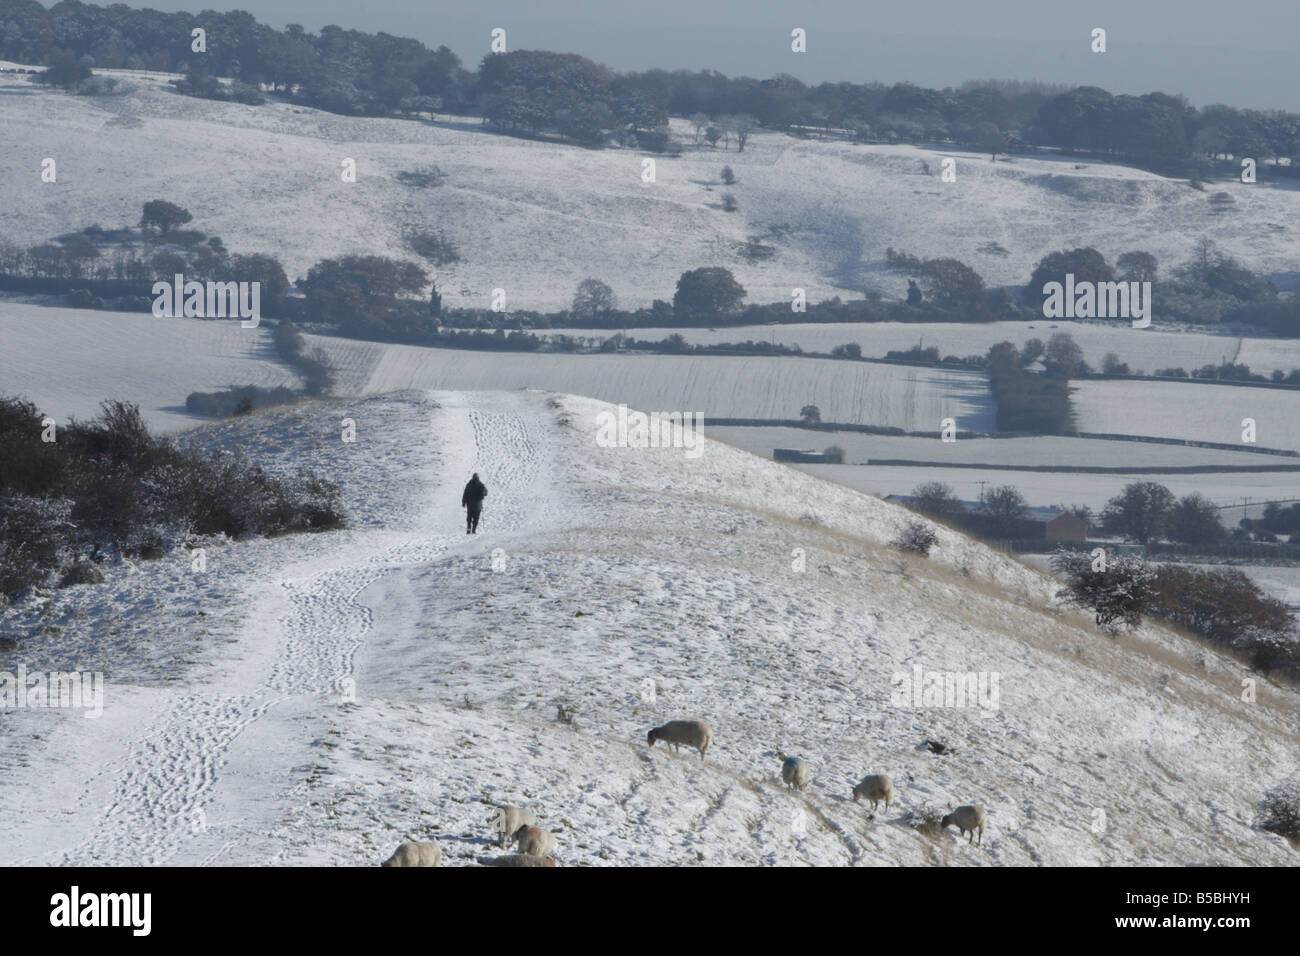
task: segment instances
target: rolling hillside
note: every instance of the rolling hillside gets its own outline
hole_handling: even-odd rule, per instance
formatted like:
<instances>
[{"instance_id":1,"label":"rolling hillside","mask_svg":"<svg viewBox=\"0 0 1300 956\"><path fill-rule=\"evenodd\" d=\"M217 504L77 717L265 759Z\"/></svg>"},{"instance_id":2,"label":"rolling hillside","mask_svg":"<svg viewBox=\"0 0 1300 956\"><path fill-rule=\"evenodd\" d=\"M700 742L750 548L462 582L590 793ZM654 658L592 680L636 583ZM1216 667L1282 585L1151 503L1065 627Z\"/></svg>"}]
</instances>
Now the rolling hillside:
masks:
<instances>
[{"instance_id":1,"label":"rolling hillside","mask_svg":"<svg viewBox=\"0 0 1300 956\"><path fill-rule=\"evenodd\" d=\"M579 281L590 276L604 279L629 307L670 298L681 271L711 265L731 267L753 302L788 301L793 287L803 287L812 301L874 289L898 296L906 282L881 270L886 246L926 256L955 256L976 268L991 285L1023 283L1044 251L1092 244L1112 258L1128 249L1147 249L1167 265L1186 259L1196 238L1212 231L1221 249L1291 288L1300 258L1300 190L1241 184L1221 186L1235 201L1227 214L1182 182L1123 167L1023 156L990 163L986 156L959 154L956 183L938 181L940 152L908 146L860 146L759 132L743 153L691 146L680 158L656 157L656 181L642 184L642 154L622 149L589 150L491 134L473 119L444 117L435 122L348 118L278 103L254 107L183 97L166 87L166 76L124 73L122 93L89 99L32 87L23 76L0 76L0 125L10 146L0 153L0 236L28 244L96 223L106 227L136 223L145 200L178 196L195 215L194 228L221 236L232 251L276 254L294 278L321 258L353 252L400 254L405 231L437 228L457 243L462 262L436 272L447 304L486 306L493 288L505 288L509 308L554 309L567 306ZM398 183L397 173L435 163L447 173L446 185L421 190ZM773 261L750 265L738 256L738 243L758 235L778 250ZM41 160L58 160L58 183L40 182ZM740 182L725 189L717 177L724 163L735 169ZM357 182L341 182L340 163L356 159ZM738 212L721 211L723 192L737 196Z\"/></svg>"},{"instance_id":2,"label":"rolling hillside","mask_svg":"<svg viewBox=\"0 0 1300 956\"><path fill-rule=\"evenodd\" d=\"M1241 666L1154 626L1110 640L1081 615L1054 607L1052 580L943 528L932 558L903 561L887 545L909 516L893 506L709 440L696 460L675 449L601 448L593 439L603 402L520 391L416 393L262 413L204 431L211 445L251 450L277 472L312 468L341 483L354 526L344 532L212 545L205 574L178 555L115 572L106 585L55 591L41 607L8 612L18 651L0 651L0 667L101 669L107 681L103 715L15 708L0 739L0 864L376 864L404 839L436 839L451 866L494 854L486 821L497 802L526 803L556 835L563 864L1292 865L1295 853L1281 838L1252 828L1254 802L1293 771L1298 695L1261 679L1257 702L1241 702ZM921 706L894 693L915 670L996 675L998 692L960 706ZM970 801L989 808L983 847L913 831L907 814ZM645 746L648 728L677 717L705 717L715 729L707 759ZM468 472L480 471L491 490L479 536L465 536L456 502ZM884 771L896 780L896 803L872 815L849 794L861 774ZM782 790L776 749L805 756L814 772L806 794ZM357 443L338 442L337 421L356 420ZM941 756L922 746L928 738L952 748Z\"/></svg>"}]
</instances>

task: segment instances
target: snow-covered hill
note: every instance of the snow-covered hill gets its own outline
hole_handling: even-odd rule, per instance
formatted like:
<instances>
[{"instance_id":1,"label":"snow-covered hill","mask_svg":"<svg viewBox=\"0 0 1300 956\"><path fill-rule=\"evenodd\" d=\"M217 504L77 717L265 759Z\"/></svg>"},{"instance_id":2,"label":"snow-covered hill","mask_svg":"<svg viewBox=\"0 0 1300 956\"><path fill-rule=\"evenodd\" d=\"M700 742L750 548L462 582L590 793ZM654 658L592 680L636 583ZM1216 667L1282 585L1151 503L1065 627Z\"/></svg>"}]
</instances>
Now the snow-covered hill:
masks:
<instances>
[{"instance_id":1,"label":"snow-covered hill","mask_svg":"<svg viewBox=\"0 0 1300 956\"><path fill-rule=\"evenodd\" d=\"M404 255L401 236L412 229L438 229L458 245L462 262L436 271L446 304L486 307L493 288L506 289L508 308L565 308L582 278L601 277L629 307L670 298L682 271L710 265L731 267L753 302L788 301L793 287L803 287L811 301L873 289L901 295L905 278L881 271L887 245L916 255L961 258L994 285L1024 283L1036 261L1051 250L1092 244L1112 259L1131 248L1151 251L1165 268L1187 259L1198 236L1212 234L1221 249L1289 288L1295 284L1300 253L1300 190L1238 182L1214 186L1231 197L1230 212L1186 184L1130 168L1041 157L1001 159L903 146L859 146L758 132L743 153L690 145L680 158L655 157L655 182L644 184L641 153L622 149L591 150L490 134L477 121L443 116L437 123L343 117L275 102L256 107L184 97L166 87L167 76L123 73L119 95L75 97L33 86L21 75L0 75L0 196L0 236L29 244L95 223L107 228L137 222L143 202L162 196L190 208L196 229L221 236L231 251L276 254L293 278L324 257L356 252ZM398 173L436 163L448 174L445 185L420 190L400 184ZM751 264L739 256L739 244L755 235L776 249L775 259ZM957 181L941 183L938 165L945 154L957 158ZM39 179L44 158L57 161L57 183ZM342 182L341 162L356 160L357 182ZM725 188L718 177L724 163L736 171L738 183ZM738 212L721 210L727 192L737 197ZM674 121L679 139L692 138L685 121Z\"/></svg>"},{"instance_id":2,"label":"snow-covered hill","mask_svg":"<svg viewBox=\"0 0 1300 956\"><path fill-rule=\"evenodd\" d=\"M18 649L0 652L0 668L103 670L108 677L102 718L71 711L7 710L0 742L0 863L376 863L404 838L436 839L453 865L490 853L486 820L496 802L525 803L555 832L564 864L1293 864L1294 850L1249 825L1259 794L1294 772L1297 695L1260 679L1257 701L1242 702L1242 668L1156 627L1110 640L1078 614L1053 608L1051 580L944 529L932 558L903 560L887 545L909 516L891 505L712 441L696 459L679 449L602 448L595 440L600 401L532 391L411 393L261 413L204 431L210 442L253 450L276 469L314 468L342 482L355 527L338 533L208 546L206 573L193 573L187 554L119 570L106 585L56 591L42 609L7 618ZM921 707L891 700L895 677L916 669L998 675L997 706ZM971 802L988 807L984 847L922 836L902 823L907 812ZM715 729L707 759L645 746L648 728L676 717L704 717ZM890 772L898 789L895 806L874 816L850 798L851 783L867 772ZM491 489L480 535L463 534L458 491L473 470ZM805 795L782 790L776 749L807 758L815 774ZM356 421L356 443L339 440L341 419ZM952 747L942 756L919 747L928 738Z\"/></svg>"}]
</instances>

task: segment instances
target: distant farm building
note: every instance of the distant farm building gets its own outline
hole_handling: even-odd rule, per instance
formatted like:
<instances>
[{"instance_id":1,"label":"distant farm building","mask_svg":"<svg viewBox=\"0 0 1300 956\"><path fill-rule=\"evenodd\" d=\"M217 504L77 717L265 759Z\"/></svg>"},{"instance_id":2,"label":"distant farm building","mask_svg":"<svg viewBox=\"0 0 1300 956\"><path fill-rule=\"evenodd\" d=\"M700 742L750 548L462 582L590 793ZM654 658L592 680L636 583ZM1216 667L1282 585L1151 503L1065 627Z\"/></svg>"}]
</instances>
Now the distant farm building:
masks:
<instances>
[{"instance_id":1,"label":"distant farm building","mask_svg":"<svg viewBox=\"0 0 1300 956\"><path fill-rule=\"evenodd\" d=\"M1027 508L1022 517L1009 522L999 522L985 512L978 501L960 501L965 512L943 516L945 521L983 538L1012 539L1019 541L1044 541L1083 542L1087 540L1088 524L1074 514L1054 508L1036 507ZM915 509L917 499L910 495L887 495L885 500Z\"/></svg>"},{"instance_id":2,"label":"distant farm building","mask_svg":"<svg viewBox=\"0 0 1300 956\"><path fill-rule=\"evenodd\" d=\"M1088 524L1072 512L1062 512L1044 523L1045 541L1073 541L1082 542L1087 540Z\"/></svg>"}]
</instances>

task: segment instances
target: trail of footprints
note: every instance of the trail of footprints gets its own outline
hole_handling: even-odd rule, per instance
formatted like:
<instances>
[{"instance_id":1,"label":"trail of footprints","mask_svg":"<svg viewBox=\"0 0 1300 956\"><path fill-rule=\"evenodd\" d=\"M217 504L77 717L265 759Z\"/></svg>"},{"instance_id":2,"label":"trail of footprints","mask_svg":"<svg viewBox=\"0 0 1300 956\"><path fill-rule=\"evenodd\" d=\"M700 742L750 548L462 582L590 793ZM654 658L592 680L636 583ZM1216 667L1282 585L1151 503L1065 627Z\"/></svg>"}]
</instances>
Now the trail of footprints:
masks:
<instances>
[{"instance_id":1,"label":"trail of footprints","mask_svg":"<svg viewBox=\"0 0 1300 956\"><path fill-rule=\"evenodd\" d=\"M131 745L118 783L93 837L77 850L64 854L63 865L111 861L118 864L162 864L174 856L203 824L203 812L229 748L246 728L288 697L310 695L344 695L355 658L373 624L373 613L357 596L388 573L403 566L438 560L459 540L454 533L445 532L429 537L414 537L380 548L346 566L282 581L291 611L279 622L283 647L253 694L234 696L193 694L171 702L149 722L150 731ZM542 478L539 436L519 412L471 408L469 413L477 446L477 466L494 485L491 514L494 531L508 530L549 517L549 509L536 510L537 503L549 497L533 488Z\"/></svg>"}]
</instances>

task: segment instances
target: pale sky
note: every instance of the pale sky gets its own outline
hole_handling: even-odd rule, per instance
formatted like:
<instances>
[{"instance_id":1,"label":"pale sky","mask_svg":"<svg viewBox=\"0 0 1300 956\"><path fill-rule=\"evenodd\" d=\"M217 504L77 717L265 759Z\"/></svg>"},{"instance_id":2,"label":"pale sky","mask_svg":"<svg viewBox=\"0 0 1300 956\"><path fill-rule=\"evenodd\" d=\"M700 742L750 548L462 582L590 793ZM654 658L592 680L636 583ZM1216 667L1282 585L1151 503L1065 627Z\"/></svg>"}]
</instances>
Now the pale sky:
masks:
<instances>
[{"instance_id":1,"label":"pale sky","mask_svg":"<svg viewBox=\"0 0 1300 956\"><path fill-rule=\"evenodd\" d=\"M715 69L725 74L765 78L785 71L805 81L909 81L938 88L972 79L1030 79L1102 87L1118 94L1157 91L1186 94L1196 106L1219 102L1245 107L1300 111L1300 0L1086 0L801 0L456 0L245 0L241 3L154 1L128 5L171 10L244 9L277 29L293 21L316 33L325 25L414 37L431 47L447 44L472 68L487 51L492 27L506 28L508 48L576 52L620 71L653 68ZM808 31L808 52L799 55L790 51L790 31L796 26ZM1108 52L1092 53L1090 34L1095 26L1107 30Z\"/></svg>"}]
</instances>

